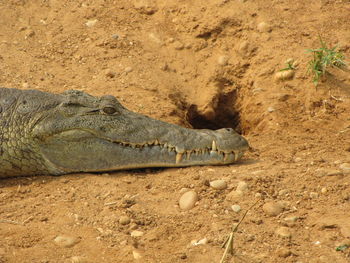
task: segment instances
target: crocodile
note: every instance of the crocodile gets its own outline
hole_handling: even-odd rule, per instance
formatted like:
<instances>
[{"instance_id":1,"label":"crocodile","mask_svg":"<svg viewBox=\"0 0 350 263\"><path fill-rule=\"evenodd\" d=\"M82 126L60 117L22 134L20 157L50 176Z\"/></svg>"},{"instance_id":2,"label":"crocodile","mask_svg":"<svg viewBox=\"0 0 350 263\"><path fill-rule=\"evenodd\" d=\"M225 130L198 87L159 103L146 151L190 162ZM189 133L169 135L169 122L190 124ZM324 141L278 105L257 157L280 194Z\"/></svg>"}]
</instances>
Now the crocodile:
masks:
<instances>
[{"instance_id":1,"label":"crocodile","mask_svg":"<svg viewBox=\"0 0 350 263\"><path fill-rule=\"evenodd\" d=\"M101 172L152 167L182 167L196 165L223 165L233 163L240 159L249 146L247 140L230 128L226 128L215 130L187 128L158 120L127 110L114 96L108 95L96 97L79 90L71 90L58 94L36 90L23 90L11 88L0 88L0 177L47 175L57 175L82 172Z\"/></svg>"}]
</instances>

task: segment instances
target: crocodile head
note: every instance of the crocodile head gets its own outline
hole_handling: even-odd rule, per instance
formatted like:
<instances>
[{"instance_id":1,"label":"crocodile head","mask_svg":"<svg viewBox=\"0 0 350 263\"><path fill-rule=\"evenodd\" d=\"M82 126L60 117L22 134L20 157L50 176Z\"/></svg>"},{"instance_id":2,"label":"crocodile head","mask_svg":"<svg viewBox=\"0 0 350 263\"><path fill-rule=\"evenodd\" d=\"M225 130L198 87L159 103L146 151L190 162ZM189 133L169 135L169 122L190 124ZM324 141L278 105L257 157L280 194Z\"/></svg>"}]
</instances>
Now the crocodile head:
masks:
<instances>
[{"instance_id":1,"label":"crocodile head","mask_svg":"<svg viewBox=\"0 0 350 263\"><path fill-rule=\"evenodd\" d=\"M46 112L44 116L37 120L32 132L35 137L43 157L57 173L82 172L96 172L125 169L152 167L169 167L199 165L216 165L229 164L238 160L249 147L248 141L231 129L209 130L201 130L189 129L160 121L132 112L123 107L114 96L94 97L79 91L69 91L60 95L60 102L52 109Z\"/></svg>"}]
</instances>

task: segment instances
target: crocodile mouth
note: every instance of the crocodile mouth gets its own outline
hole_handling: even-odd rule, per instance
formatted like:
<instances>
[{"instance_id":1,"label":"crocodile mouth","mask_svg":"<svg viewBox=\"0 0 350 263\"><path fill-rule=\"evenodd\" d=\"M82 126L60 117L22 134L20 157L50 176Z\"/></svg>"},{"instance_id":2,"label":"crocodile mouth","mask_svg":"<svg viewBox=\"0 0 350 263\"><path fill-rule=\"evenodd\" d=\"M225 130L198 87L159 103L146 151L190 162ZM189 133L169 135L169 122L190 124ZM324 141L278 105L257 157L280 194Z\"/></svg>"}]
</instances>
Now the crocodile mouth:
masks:
<instances>
[{"instance_id":1,"label":"crocodile mouth","mask_svg":"<svg viewBox=\"0 0 350 263\"><path fill-rule=\"evenodd\" d=\"M197 149L187 149L190 147L184 147L180 144L176 146L169 143L165 143L157 139L149 141L145 143L123 142L117 139L98 135L94 132L88 129L73 129L63 131L45 138L40 145L41 150L45 159L58 169L65 172L80 172L85 170L92 172L101 172L115 170L154 167L183 167L195 165L217 165L230 164L235 162L241 158L247 149L247 145L243 144L239 147L233 150L222 150L218 145L218 141L214 140L208 139L206 144L209 147L204 147Z\"/></svg>"},{"instance_id":2,"label":"crocodile mouth","mask_svg":"<svg viewBox=\"0 0 350 263\"><path fill-rule=\"evenodd\" d=\"M182 162L185 163L188 161L199 159L203 162L203 159L207 160L214 159L224 163L228 163L235 162L240 159L243 155L246 149L227 151L222 151L218 149L217 144L215 140L212 141L211 147L207 147L203 149L180 150L180 148L167 143L161 143L157 140L143 144L126 142L112 141L108 140L113 143L121 146L131 148L140 151L147 149L160 152L163 154L167 154L175 156L174 163L180 165Z\"/></svg>"}]
</instances>

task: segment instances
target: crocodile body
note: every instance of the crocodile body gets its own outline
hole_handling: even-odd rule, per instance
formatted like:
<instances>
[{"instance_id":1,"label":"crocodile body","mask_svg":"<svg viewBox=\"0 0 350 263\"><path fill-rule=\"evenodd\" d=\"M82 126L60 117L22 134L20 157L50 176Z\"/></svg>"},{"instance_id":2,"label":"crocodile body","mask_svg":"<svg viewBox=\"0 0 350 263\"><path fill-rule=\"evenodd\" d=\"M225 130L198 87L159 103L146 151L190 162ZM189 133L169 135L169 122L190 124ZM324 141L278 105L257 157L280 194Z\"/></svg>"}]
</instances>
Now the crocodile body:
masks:
<instances>
[{"instance_id":1,"label":"crocodile body","mask_svg":"<svg viewBox=\"0 0 350 263\"><path fill-rule=\"evenodd\" d=\"M0 88L0 177L35 175L55 175L78 172L98 172L149 167L180 167L196 165L221 165L233 163L242 157L243 153L249 148L248 143L244 138L231 129L209 130L201 130L189 129L150 118L130 111L123 107L115 97L109 95L100 97L95 97L80 91L72 90L59 94L48 93L35 90L24 90Z\"/></svg>"}]
</instances>

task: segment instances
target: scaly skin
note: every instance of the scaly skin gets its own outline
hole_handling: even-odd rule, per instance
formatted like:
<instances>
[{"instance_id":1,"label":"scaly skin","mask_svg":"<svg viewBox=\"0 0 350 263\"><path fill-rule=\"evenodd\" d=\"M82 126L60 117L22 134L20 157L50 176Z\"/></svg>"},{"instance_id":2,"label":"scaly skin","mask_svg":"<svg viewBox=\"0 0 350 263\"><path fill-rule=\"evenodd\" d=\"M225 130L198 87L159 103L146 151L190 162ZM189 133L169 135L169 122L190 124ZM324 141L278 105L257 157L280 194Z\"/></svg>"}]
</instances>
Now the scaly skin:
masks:
<instances>
[{"instance_id":1,"label":"scaly skin","mask_svg":"<svg viewBox=\"0 0 350 263\"><path fill-rule=\"evenodd\" d=\"M78 172L97 172L149 167L180 167L196 165L223 165L232 163L238 160L249 147L248 142L241 136L231 129L209 130L197 130L185 128L153 119L127 110L112 96L95 97L80 91L70 91L60 94L55 94L32 90L24 90L0 88L0 177L50 174L54 175Z\"/></svg>"}]
</instances>

